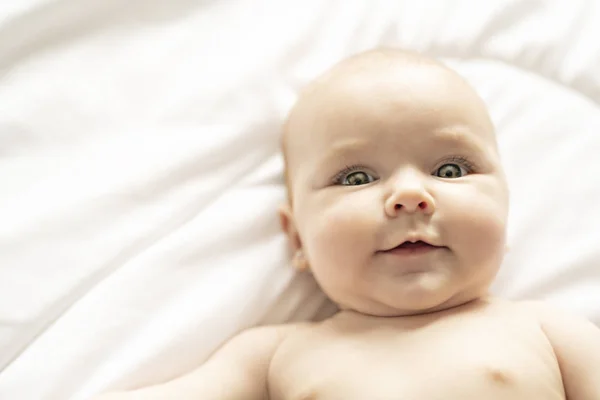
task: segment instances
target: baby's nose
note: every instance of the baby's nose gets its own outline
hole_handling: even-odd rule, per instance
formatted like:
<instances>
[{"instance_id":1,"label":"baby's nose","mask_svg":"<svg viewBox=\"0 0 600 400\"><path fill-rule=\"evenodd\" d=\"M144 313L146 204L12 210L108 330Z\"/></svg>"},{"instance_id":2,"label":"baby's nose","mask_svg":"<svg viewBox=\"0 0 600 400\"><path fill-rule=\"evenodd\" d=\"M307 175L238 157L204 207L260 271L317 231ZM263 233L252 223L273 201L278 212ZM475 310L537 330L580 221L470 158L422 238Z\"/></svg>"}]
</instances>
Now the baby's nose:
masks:
<instances>
[{"instance_id":1,"label":"baby's nose","mask_svg":"<svg viewBox=\"0 0 600 400\"><path fill-rule=\"evenodd\" d=\"M423 186L419 184L414 184L408 187L398 186L385 202L385 208L386 214L391 217L395 217L401 213L422 213L426 215L432 214L435 210L435 203L433 198Z\"/></svg>"}]
</instances>

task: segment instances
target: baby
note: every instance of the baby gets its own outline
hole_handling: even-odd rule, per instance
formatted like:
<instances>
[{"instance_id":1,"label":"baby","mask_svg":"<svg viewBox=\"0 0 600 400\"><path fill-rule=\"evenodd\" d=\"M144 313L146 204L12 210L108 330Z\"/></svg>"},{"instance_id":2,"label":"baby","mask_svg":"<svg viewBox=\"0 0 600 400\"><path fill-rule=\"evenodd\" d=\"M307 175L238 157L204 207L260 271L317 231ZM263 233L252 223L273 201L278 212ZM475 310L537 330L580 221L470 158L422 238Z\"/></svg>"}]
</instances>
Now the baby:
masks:
<instances>
[{"instance_id":1,"label":"baby","mask_svg":"<svg viewBox=\"0 0 600 400\"><path fill-rule=\"evenodd\" d=\"M325 321L253 328L234 337L194 372L167 383L127 393L108 395L102 399L139 399L402 400L495 400L600 400L600 331L592 323L551 310L540 304L511 302L490 296L489 289L505 253L508 188L499 158L494 128L483 101L465 81L441 63L417 54L393 49L379 49L352 56L333 67L306 88L288 116L283 135L288 201L280 210L281 223L293 250L295 268L309 271L341 311Z\"/></svg>"}]
</instances>

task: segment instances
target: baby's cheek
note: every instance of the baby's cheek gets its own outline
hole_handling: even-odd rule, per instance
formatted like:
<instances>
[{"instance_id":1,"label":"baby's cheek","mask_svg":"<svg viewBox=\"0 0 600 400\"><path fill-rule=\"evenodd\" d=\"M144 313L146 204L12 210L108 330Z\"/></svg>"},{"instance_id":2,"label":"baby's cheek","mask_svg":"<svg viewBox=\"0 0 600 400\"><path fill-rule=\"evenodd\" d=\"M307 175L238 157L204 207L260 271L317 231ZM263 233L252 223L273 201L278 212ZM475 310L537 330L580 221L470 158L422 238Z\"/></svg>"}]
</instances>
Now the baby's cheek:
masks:
<instances>
[{"instance_id":1,"label":"baby's cheek","mask_svg":"<svg viewBox=\"0 0 600 400\"><path fill-rule=\"evenodd\" d=\"M374 228L372 218L369 218L369 213L357 208L352 209L341 207L328 208L318 213L314 219L309 233L309 253L313 259L312 262L319 264L329 264L329 268L334 266L331 264L342 265L348 265L364 259L371 251Z\"/></svg>"},{"instance_id":2,"label":"baby's cheek","mask_svg":"<svg viewBox=\"0 0 600 400\"><path fill-rule=\"evenodd\" d=\"M479 263L490 261L494 261L503 254L505 243L506 217L506 209L502 204L492 199L481 198L480 201L472 202L469 207L458 207L452 212L452 216L446 222L447 233L452 237L463 256L467 257L473 261Z\"/></svg>"}]
</instances>

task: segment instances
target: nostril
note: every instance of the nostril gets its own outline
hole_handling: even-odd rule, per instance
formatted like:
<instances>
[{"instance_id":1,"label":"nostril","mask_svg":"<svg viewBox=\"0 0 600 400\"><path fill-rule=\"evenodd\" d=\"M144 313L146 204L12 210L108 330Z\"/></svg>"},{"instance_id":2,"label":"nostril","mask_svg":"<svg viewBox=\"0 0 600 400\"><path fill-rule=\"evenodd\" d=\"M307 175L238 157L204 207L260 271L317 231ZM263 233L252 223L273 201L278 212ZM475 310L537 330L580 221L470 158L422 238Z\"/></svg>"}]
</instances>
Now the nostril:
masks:
<instances>
[{"instance_id":1,"label":"nostril","mask_svg":"<svg viewBox=\"0 0 600 400\"><path fill-rule=\"evenodd\" d=\"M422 209L426 209L427 207L427 206L426 202L420 202L418 205L419 208Z\"/></svg>"},{"instance_id":2,"label":"nostril","mask_svg":"<svg viewBox=\"0 0 600 400\"><path fill-rule=\"evenodd\" d=\"M399 210L402 206L401 204L396 204L395 206L395 210Z\"/></svg>"}]
</instances>

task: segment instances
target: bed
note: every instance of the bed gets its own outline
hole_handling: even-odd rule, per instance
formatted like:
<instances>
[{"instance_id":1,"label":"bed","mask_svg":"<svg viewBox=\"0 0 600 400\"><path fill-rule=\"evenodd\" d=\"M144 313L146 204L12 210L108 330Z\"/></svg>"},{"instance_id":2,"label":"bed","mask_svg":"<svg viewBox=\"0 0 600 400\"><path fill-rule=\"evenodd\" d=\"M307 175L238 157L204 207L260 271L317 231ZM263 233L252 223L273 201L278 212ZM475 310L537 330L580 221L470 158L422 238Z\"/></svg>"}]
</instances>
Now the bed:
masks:
<instances>
[{"instance_id":1,"label":"bed","mask_svg":"<svg viewBox=\"0 0 600 400\"><path fill-rule=\"evenodd\" d=\"M490 107L511 189L508 254L492 290L511 299L541 299L600 323L600 3L593 1L407 1L129 0L24 0L0 3L0 399L85 399L104 390L128 389L168 380L198 366L221 343L247 326L324 317L334 311L309 274L296 273L289 264L288 249L275 212L285 195L279 141L280 126L300 87L344 56L379 46L406 47L444 60L473 84Z\"/></svg>"}]
</instances>

